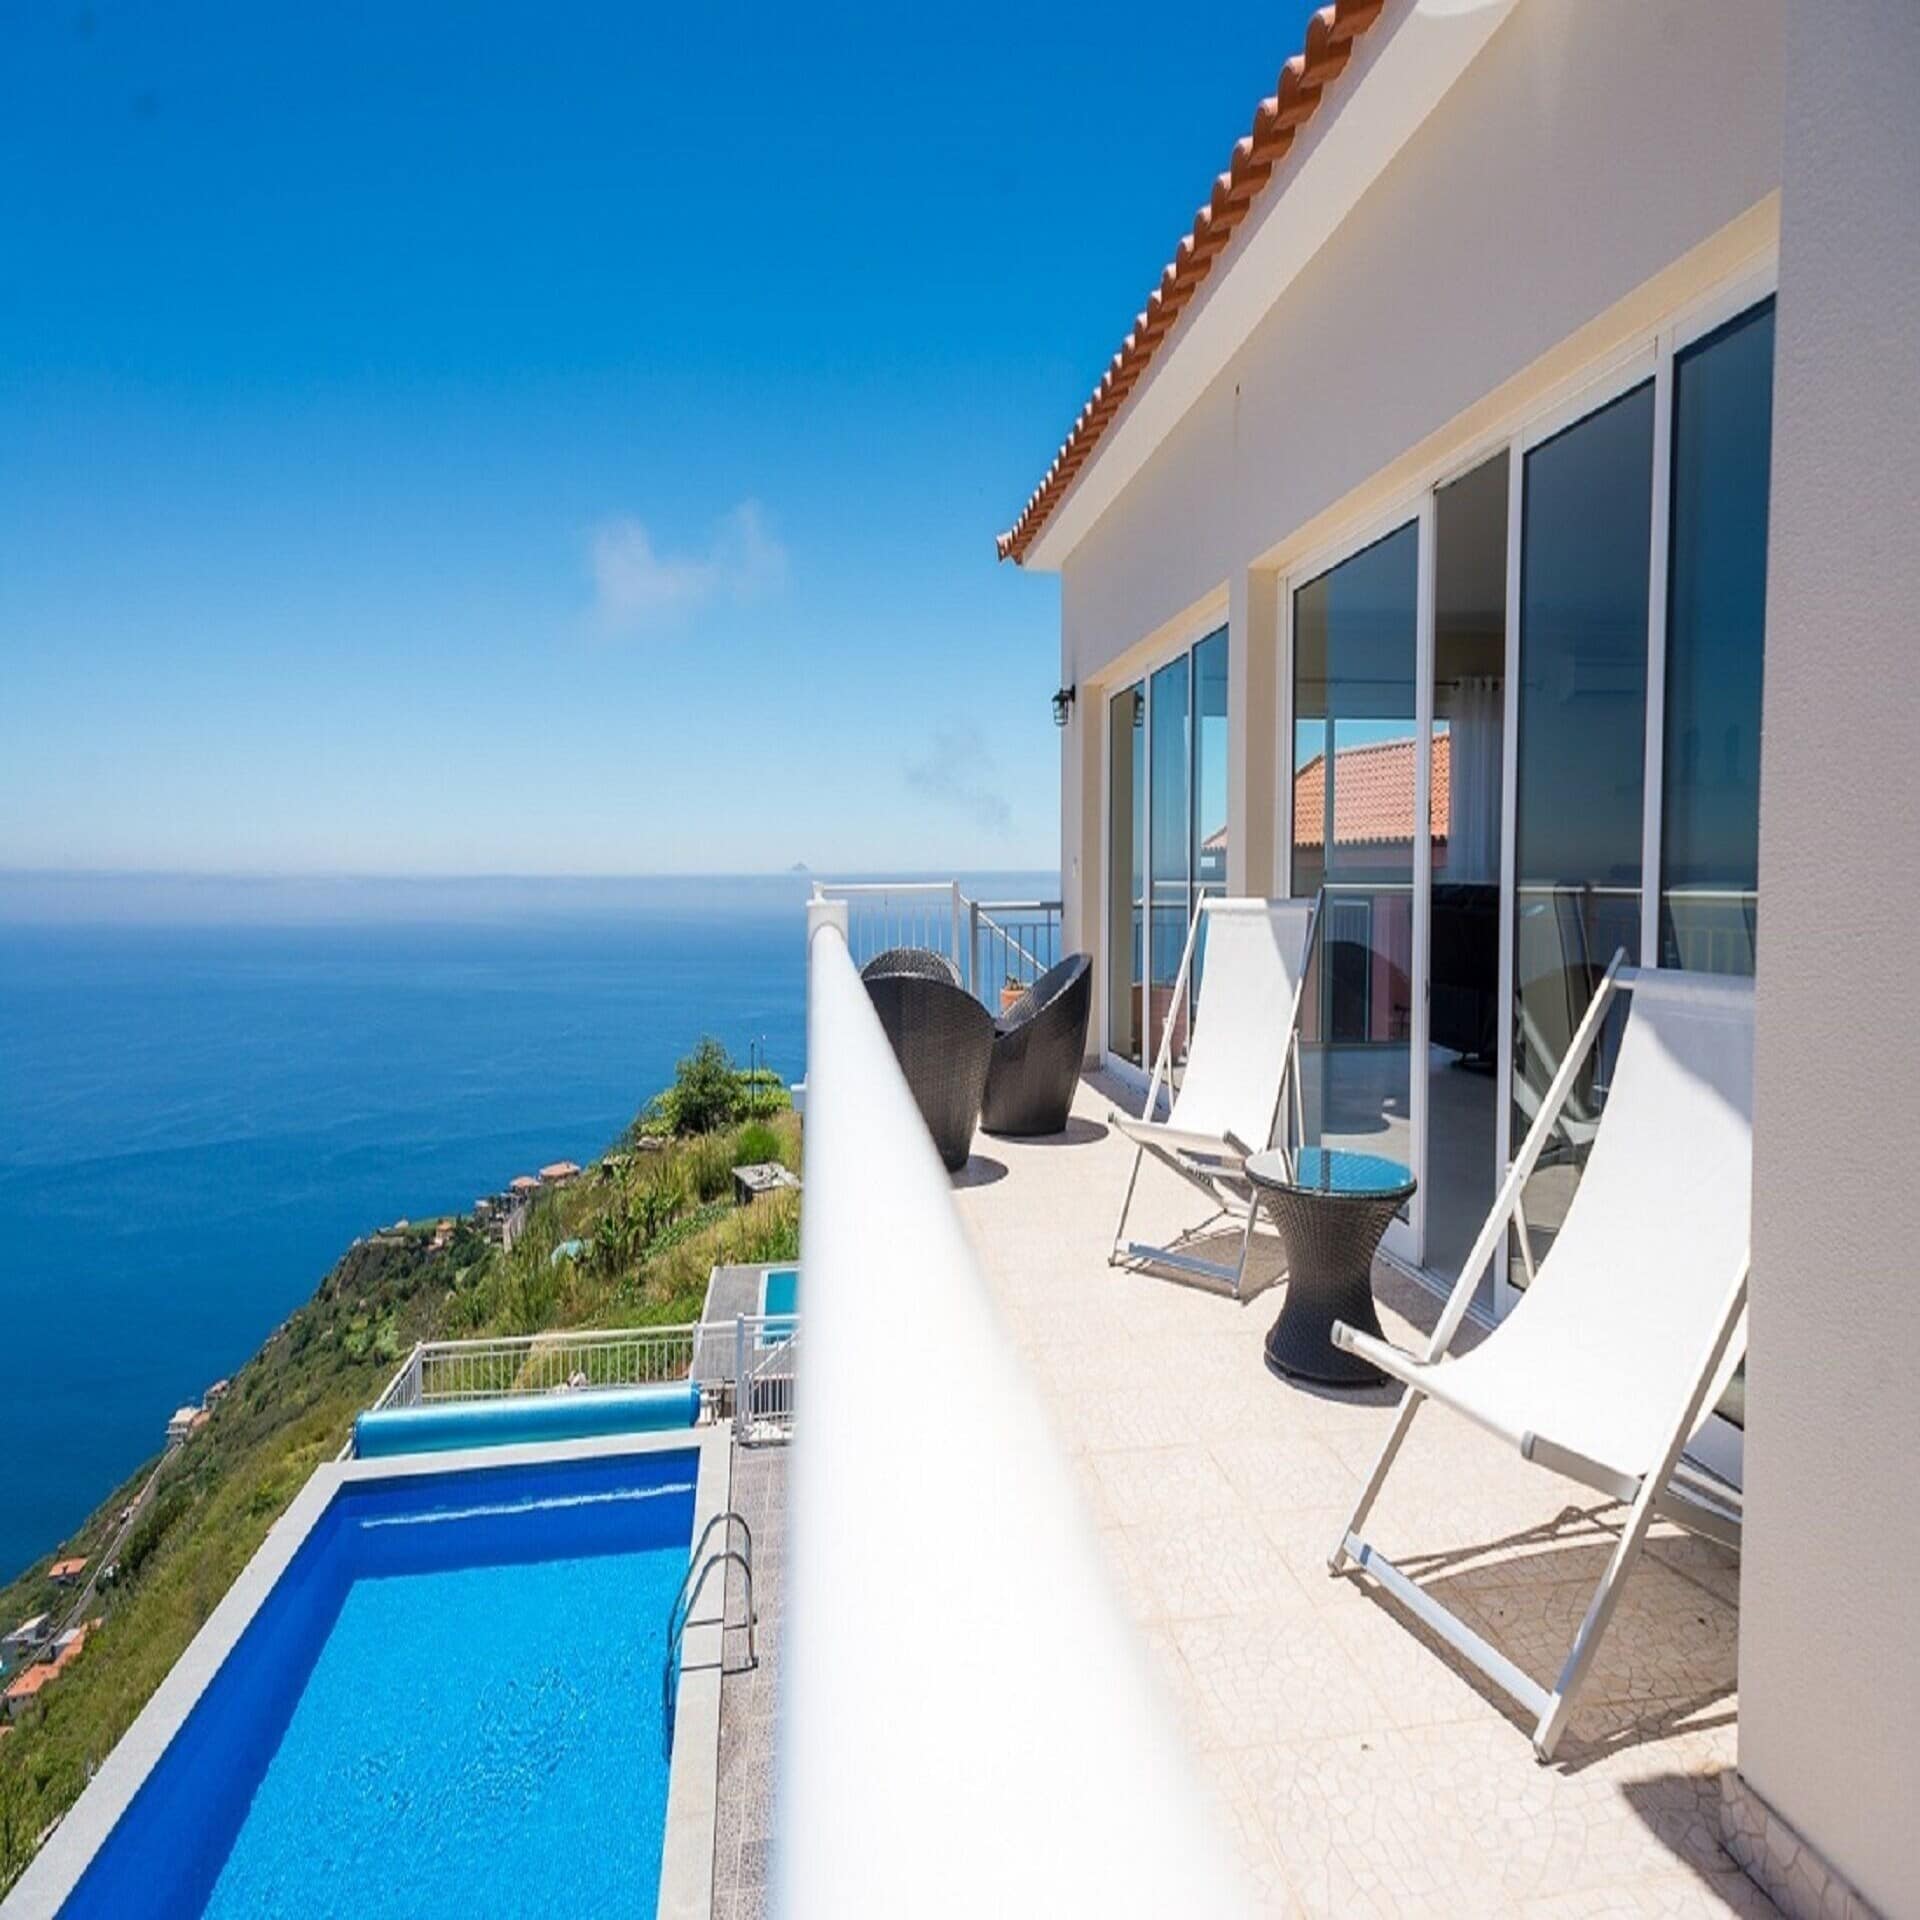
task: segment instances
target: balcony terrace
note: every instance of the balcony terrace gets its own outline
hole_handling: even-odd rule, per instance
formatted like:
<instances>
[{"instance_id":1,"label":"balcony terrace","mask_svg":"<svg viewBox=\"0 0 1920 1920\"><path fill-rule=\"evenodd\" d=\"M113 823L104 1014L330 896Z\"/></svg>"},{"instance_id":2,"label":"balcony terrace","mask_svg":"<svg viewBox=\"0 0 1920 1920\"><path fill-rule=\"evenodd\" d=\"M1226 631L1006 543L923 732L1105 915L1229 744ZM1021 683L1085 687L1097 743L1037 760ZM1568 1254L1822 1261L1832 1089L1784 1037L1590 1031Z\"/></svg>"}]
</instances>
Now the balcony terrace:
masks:
<instances>
[{"instance_id":1,"label":"balcony terrace","mask_svg":"<svg viewBox=\"0 0 1920 1920\"><path fill-rule=\"evenodd\" d=\"M1325 1393L1282 1381L1264 1367L1261 1338L1276 1309L1274 1241L1256 1235L1253 1290L1245 1302L1107 1265L1106 1253L1131 1154L1103 1121L1123 1090L1086 1079L1066 1137L1033 1142L980 1138L955 1197L1007 1336L1018 1348L1077 1476L1083 1515L1151 1660L1191 1761L1223 1812L1262 1910L1273 1913L1675 1914L1773 1911L1720 1846L1720 1775L1734 1764L1738 1564L1732 1554L1663 1525L1626 1592L1554 1765L1537 1764L1520 1713L1354 1572L1330 1576L1326 1561L1384 1435L1396 1390ZM1370 1524L1388 1552L1523 1667L1550 1686L1611 1546L1621 1508L1535 1469L1463 1421L1438 1412L1417 1423ZM1438 1302L1383 1263L1375 1287L1391 1338L1431 1328ZM1183 1225L1183 1190L1150 1169L1141 1179L1145 1238Z\"/></svg>"}]
</instances>

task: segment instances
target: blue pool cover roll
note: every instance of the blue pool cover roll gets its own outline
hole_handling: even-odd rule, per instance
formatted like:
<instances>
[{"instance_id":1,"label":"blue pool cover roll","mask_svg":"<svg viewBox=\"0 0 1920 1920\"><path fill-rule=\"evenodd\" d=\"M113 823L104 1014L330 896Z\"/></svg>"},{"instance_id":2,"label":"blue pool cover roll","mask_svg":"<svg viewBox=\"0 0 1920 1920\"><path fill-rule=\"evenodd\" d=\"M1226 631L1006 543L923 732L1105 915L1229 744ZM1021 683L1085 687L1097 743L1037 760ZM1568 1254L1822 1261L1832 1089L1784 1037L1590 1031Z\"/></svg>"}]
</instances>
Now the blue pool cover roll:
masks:
<instances>
[{"instance_id":1,"label":"blue pool cover roll","mask_svg":"<svg viewBox=\"0 0 1920 1920\"><path fill-rule=\"evenodd\" d=\"M371 1411L356 1417L353 1454L361 1459L545 1441L570 1440L692 1426L699 1416L699 1385L691 1381L643 1387L587 1390Z\"/></svg>"}]
</instances>

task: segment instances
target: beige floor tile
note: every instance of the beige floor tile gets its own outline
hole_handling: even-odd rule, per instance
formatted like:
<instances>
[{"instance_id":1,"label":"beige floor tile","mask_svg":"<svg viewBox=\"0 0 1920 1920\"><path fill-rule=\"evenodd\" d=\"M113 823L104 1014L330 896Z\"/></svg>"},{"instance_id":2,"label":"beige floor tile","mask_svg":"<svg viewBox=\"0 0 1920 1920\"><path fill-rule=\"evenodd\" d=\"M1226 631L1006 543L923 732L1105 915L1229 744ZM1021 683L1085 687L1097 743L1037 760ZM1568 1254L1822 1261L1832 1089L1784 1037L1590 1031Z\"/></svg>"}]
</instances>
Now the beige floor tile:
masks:
<instances>
[{"instance_id":1,"label":"beige floor tile","mask_svg":"<svg viewBox=\"0 0 1920 1920\"><path fill-rule=\"evenodd\" d=\"M1122 1528L1138 1555L1147 1583L1159 1601L1159 1618L1185 1620L1248 1612L1291 1586L1293 1579L1270 1545L1243 1515L1233 1513L1198 1517L1177 1526L1155 1525Z\"/></svg>"},{"instance_id":2,"label":"beige floor tile","mask_svg":"<svg viewBox=\"0 0 1920 1920\"><path fill-rule=\"evenodd\" d=\"M1289 1885L1307 1913L1319 1915L1461 1915L1499 1912L1507 1903L1491 1862L1459 1820L1447 1797L1415 1762L1402 1734L1357 1734L1246 1750L1234 1755Z\"/></svg>"},{"instance_id":3,"label":"beige floor tile","mask_svg":"<svg viewBox=\"0 0 1920 1920\"><path fill-rule=\"evenodd\" d=\"M1336 1655L1330 1659L1325 1625L1310 1602L1298 1594L1279 1596L1249 1613L1173 1622L1170 1631L1183 1654L1214 1744L1233 1750L1345 1733L1384 1730L1396 1723L1395 1712L1375 1689L1363 1663Z\"/></svg>"}]
</instances>

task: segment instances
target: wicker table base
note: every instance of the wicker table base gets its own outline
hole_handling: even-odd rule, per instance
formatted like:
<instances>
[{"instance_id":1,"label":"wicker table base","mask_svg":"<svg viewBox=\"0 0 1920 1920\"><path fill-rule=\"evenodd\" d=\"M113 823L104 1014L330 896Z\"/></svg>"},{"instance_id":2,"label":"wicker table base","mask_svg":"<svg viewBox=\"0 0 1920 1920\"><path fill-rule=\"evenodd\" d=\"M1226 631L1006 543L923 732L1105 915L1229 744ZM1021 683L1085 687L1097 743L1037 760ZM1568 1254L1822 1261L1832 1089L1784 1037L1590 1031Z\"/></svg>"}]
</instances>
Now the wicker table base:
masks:
<instances>
[{"instance_id":1,"label":"wicker table base","mask_svg":"<svg viewBox=\"0 0 1920 1920\"><path fill-rule=\"evenodd\" d=\"M1266 1365L1278 1374L1338 1387L1373 1386L1387 1378L1370 1363L1333 1346L1331 1334L1335 1320L1379 1337L1382 1333L1371 1291L1371 1261L1387 1228L1412 1186L1365 1191L1341 1190L1261 1177L1260 1156L1246 1169L1255 1193L1273 1223L1285 1249L1287 1277L1284 1304L1265 1340Z\"/></svg>"}]
</instances>

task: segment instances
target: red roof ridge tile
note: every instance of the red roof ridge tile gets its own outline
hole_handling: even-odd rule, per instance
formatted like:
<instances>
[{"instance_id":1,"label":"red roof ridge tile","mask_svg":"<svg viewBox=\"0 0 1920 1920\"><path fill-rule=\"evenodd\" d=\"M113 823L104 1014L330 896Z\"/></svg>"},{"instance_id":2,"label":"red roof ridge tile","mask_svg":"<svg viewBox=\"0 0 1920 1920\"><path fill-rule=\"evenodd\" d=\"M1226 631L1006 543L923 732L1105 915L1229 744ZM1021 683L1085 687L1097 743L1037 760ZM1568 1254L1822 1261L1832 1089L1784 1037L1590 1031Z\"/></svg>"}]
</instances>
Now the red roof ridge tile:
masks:
<instances>
[{"instance_id":1,"label":"red roof ridge tile","mask_svg":"<svg viewBox=\"0 0 1920 1920\"><path fill-rule=\"evenodd\" d=\"M1173 326L1290 148L1298 130L1318 109L1325 86L1346 68L1353 42L1375 22L1385 0L1335 0L1310 17L1304 50L1283 65L1274 93L1259 103L1250 132L1235 144L1228 168L1216 178L1210 194L1082 410L1040 483L1008 530L997 537L998 556L1019 564Z\"/></svg>"}]
</instances>

